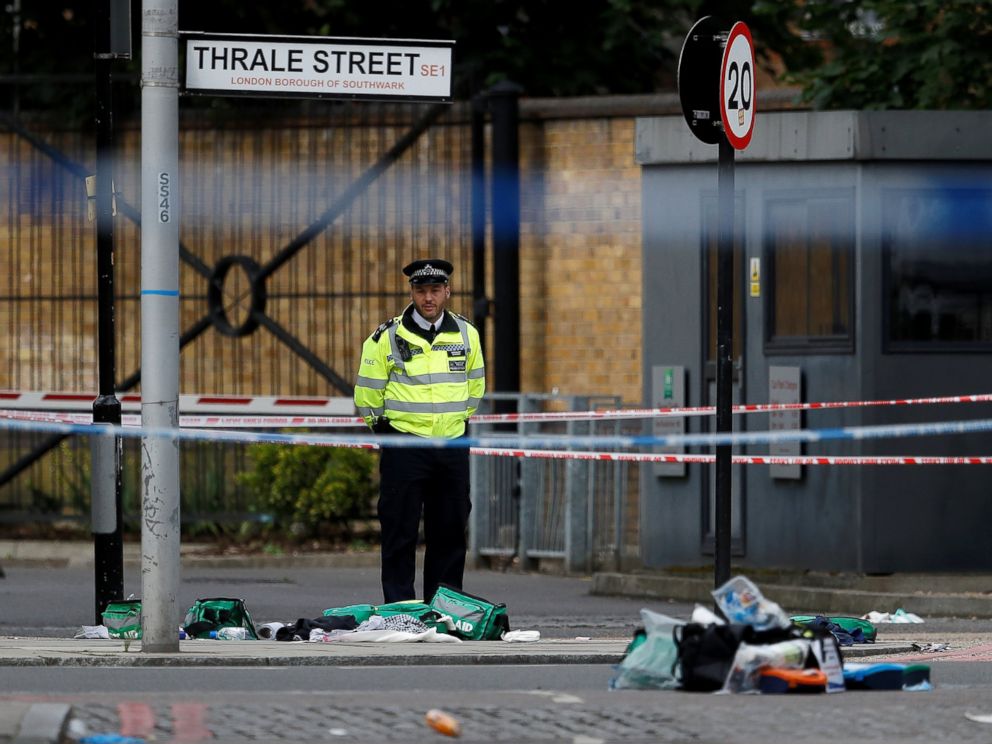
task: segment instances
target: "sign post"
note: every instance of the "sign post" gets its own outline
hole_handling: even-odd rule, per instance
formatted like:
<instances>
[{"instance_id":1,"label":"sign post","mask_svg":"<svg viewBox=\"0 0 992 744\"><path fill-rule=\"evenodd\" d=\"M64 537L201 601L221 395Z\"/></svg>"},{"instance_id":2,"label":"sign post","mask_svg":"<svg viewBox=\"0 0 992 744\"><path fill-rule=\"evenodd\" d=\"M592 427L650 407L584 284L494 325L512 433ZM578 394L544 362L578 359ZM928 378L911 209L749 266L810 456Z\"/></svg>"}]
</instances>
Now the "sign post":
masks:
<instances>
[{"instance_id":1,"label":"sign post","mask_svg":"<svg viewBox=\"0 0 992 744\"><path fill-rule=\"evenodd\" d=\"M726 139L736 150L743 150L748 146L753 131L755 108L754 67L753 43L748 27L742 22L736 22L730 31L722 58L720 83L721 119Z\"/></svg>"},{"instance_id":2,"label":"sign post","mask_svg":"<svg viewBox=\"0 0 992 744\"><path fill-rule=\"evenodd\" d=\"M94 3L94 51L96 86L96 152L95 205L97 261L98 331L98 366L99 394L93 403L93 421L118 426L121 421L121 405L115 394L116 365L115 348L113 161L114 143L112 67L116 58L131 58L130 7L127 0L103 0ZM122 445L120 437L112 435L94 436L91 440L92 453L91 506L95 577L95 624L102 624L102 613L110 601L123 598L124 579L123 552L121 458Z\"/></svg>"},{"instance_id":3,"label":"sign post","mask_svg":"<svg viewBox=\"0 0 992 744\"><path fill-rule=\"evenodd\" d=\"M177 40L178 0L142 0L141 147L141 426L156 433L141 437L141 496L142 652L178 652L179 640L176 626L180 576L180 468L178 439L167 438L165 432L178 428L180 304L179 277L179 236L178 67Z\"/></svg>"},{"instance_id":4,"label":"sign post","mask_svg":"<svg viewBox=\"0 0 992 744\"><path fill-rule=\"evenodd\" d=\"M697 138L708 144L718 144L718 202L717 321L717 369L716 432L729 434L732 430L733 321L733 260L735 188L734 181L734 151L748 147L753 129L755 104L753 41L746 24L737 21L727 34L718 21L708 16L698 21L687 35L680 58L678 77L680 99L687 123ZM716 502L714 520L714 584L719 587L731 577L732 508L732 446L719 444L716 449L715 478Z\"/></svg>"}]
</instances>

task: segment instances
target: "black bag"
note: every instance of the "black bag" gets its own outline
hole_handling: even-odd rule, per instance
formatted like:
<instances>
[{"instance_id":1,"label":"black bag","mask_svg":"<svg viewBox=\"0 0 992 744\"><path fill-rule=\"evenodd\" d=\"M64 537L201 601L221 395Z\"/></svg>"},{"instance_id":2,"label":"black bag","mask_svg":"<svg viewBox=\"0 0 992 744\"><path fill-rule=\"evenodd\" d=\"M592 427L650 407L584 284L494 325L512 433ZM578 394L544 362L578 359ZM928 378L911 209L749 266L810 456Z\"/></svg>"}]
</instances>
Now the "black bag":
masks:
<instances>
[{"instance_id":1,"label":"black bag","mask_svg":"<svg viewBox=\"0 0 992 744\"><path fill-rule=\"evenodd\" d=\"M678 651L675 674L681 681L682 689L694 691L715 691L723 687L731 668L740 643L754 645L771 644L802 637L804 631L795 625L785 629L775 629L756 631L752 626L743 624L709 624L690 623L674 628L673 635Z\"/></svg>"},{"instance_id":2,"label":"black bag","mask_svg":"<svg viewBox=\"0 0 992 744\"><path fill-rule=\"evenodd\" d=\"M738 647L742 641L748 642L753 633L752 626L737 624L710 624L688 623L673 629L673 637L678 650L675 675L680 681L683 689L693 691L714 691L722 688L729 672Z\"/></svg>"}]
</instances>

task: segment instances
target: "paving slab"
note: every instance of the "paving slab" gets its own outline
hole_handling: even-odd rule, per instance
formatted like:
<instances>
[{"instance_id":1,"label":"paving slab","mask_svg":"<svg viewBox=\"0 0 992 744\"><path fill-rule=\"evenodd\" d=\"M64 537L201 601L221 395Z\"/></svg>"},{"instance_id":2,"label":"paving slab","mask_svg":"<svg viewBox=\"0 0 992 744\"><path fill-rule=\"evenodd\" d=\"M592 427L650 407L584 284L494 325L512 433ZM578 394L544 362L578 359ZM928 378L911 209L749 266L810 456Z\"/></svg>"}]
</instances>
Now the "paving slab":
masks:
<instances>
[{"instance_id":1,"label":"paving slab","mask_svg":"<svg viewBox=\"0 0 992 744\"><path fill-rule=\"evenodd\" d=\"M599 639L587 641L550 639L527 643L492 641L468 641L453 643L302 642L188 640L179 642L179 653L143 652L140 641L130 641L126 650L122 641L37 638L0 638L0 666L295 666L304 665L327 666L499 664L611 664L620 661L629 639Z\"/></svg>"},{"instance_id":2,"label":"paving slab","mask_svg":"<svg viewBox=\"0 0 992 744\"><path fill-rule=\"evenodd\" d=\"M36 702L0 701L0 744L60 744L64 739L73 711L71 704L61 702Z\"/></svg>"},{"instance_id":3,"label":"paving slab","mask_svg":"<svg viewBox=\"0 0 992 744\"><path fill-rule=\"evenodd\" d=\"M874 610L891 612L899 608L924 616L992 618L992 578L985 576L940 577L917 576L914 582L909 576L886 583L874 581L874 577L839 576L835 585L828 585L822 579L808 583L801 576L791 577L791 583L769 583L746 573L760 586L762 594L791 612L806 614L848 614L860 616ZM604 572L594 574L590 591L592 595L640 597L711 603L712 577L700 577L661 573L618 573ZM880 586L897 591L885 591L874 588Z\"/></svg>"},{"instance_id":4,"label":"paving slab","mask_svg":"<svg viewBox=\"0 0 992 744\"><path fill-rule=\"evenodd\" d=\"M121 640L83 640L48 638L0 638L0 666L352 666L502 664L617 664L622 658L630 639L592 639L588 640L544 639L536 642L466 641L455 643L418 643L237 641L187 640L179 642L179 651L174 653L144 652L138 640L128 642L126 650ZM893 641L845 648L842 653L849 658L874 655L912 652L911 641Z\"/></svg>"}]
</instances>

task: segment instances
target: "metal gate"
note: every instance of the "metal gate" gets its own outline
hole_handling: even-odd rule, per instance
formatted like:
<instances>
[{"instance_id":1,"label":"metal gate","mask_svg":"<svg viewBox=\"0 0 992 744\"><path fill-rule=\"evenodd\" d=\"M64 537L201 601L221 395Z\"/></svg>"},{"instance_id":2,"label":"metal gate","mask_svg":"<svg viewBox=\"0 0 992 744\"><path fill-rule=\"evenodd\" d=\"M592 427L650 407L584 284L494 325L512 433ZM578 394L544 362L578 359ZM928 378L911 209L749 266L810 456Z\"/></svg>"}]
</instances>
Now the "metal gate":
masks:
<instances>
[{"instance_id":1,"label":"metal gate","mask_svg":"<svg viewBox=\"0 0 992 744\"><path fill-rule=\"evenodd\" d=\"M529 457L477 456L472 458L472 483L473 505L470 534L472 558L519 559L524 568L533 568L541 558L562 560L567 571L585 572L604 566L619 567L625 552L627 495L636 492L637 469L624 462ZM528 435L605 436L641 432L641 421L607 420L502 424L472 424L472 436ZM491 412L496 405L504 412L581 411L620 408L620 397L563 396L548 394L493 394L487 394L479 413Z\"/></svg>"},{"instance_id":2,"label":"metal gate","mask_svg":"<svg viewBox=\"0 0 992 744\"><path fill-rule=\"evenodd\" d=\"M472 312L471 143L468 106L323 102L280 114L278 107L231 100L220 110L185 111L181 121L180 390L185 393L312 395L349 394L363 337L406 304L407 287L399 269L413 257L426 253L446 255L454 262L453 309ZM88 221L84 177L94 171L94 136L85 131L92 118L61 111L50 117L24 110L0 114L5 125L0 134L0 228L7 246L0 256L0 389L96 391L96 263L94 226ZM0 520L44 517L84 519L88 511L88 445L51 436L2 434L0 438ZM118 391L134 390L140 383L139 134L136 121L123 121L117 135L116 299ZM237 487L230 475L244 455L240 447L183 444L184 519L206 512L244 516ZM125 454L125 513L137 510L137 458ZM134 109L135 87L115 91L121 110Z\"/></svg>"}]
</instances>

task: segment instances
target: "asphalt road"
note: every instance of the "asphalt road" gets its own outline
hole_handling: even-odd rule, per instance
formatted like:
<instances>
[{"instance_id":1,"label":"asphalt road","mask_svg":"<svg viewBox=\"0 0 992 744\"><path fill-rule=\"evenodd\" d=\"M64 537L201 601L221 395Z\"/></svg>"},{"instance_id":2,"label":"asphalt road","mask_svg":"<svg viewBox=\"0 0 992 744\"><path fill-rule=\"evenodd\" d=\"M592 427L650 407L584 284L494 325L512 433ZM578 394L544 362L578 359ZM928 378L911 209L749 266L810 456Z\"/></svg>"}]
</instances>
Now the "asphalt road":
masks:
<instances>
[{"instance_id":1,"label":"asphalt road","mask_svg":"<svg viewBox=\"0 0 992 744\"><path fill-rule=\"evenodd\" d=\"M670 691L617 691L586 689L585 674L569 668L551 667L545 673L557 676L557 684L543 686L532 677L523 680L504 670L520 686L511 690L500 689L493 669L474 668L449 677L450 668L414 671L391 684L412 684L402 689L364 689L375 677L388 681L396 669L364 670L341 668L326 671L324 680L276 673L244 676L243 669L229 669L228 678L242 677L242 684L257 683L256 689L237 691L207 689L211 680L191 670L190 677L163 677L160 690L118 692L119 681L109 690L99 688L108 678L94 675L89 692L69 694L50 691L43 694L10 696L20 699L71 702L77 719L88 733L112 733L138 737L147 742L266 742L270 743L343 741L382 742L431 742L447 740L425 725L425 713L440 707L460 722L463 742L566 742L570 744L604 744L608 742L882 742L908 744L939 741L988 743L992 738L992 724L983 721L992 714L992 697L988 686L976 688L941 685L931 692L848 692L838 695L793 696L715 695ZM328 680L334 675L356 683L356 689L343 690ZM118 678L134 683L136 676L122 673Z\"/></svg>"},{"instance_id":2,"label":"asphalt road","mask_svg":"<svg viewBox=\"0 0 992 744\"><path fill-rule=\"evenodd\" d=\"M381 693L442 688L467 693L480 693L488 691L559 690L571 693L606 690L615 671L608 665L491 665L486 669L468 665L417 667L369 666L339 667L211 667L207 668L161 667L0 667L0 689L16 694L45 694L54 691L71 695L85 695L95 690L114 695L154 695L164 691L182 690L191 695L245 693L272 690L300 692L318 690L331 694L348 693ZM931 665L934 681L943 689L992 688L992 664L936 661Z\"/></svg>"},{"instance_id":3,"label":"asphalt road","mask_svg":"<svg viewBox=\"0 0 992 744\"><path fill-rule=\"evenodd\" d=\"M935 690L925 693L883 692L809 696L712 696L673 691L608 691L612 670L608 665L231 668L220 667L154 668L21 667L0 668L0 698L72 702L78 720L92 733L119 733L157 742L324 742L339 740L426 742L447 740L425 725L424 715L429 708L441 707L461 721L463 742L694 742L787 741L873 742L992 741L992 723L981 722L992 713L992 621L961 618L927 618L924 626L882 626L881 636L918 637L932 642L951 637L979 651L948 662L935 655L931 664ZM686 618L691 605L630 598L589 596L589 580L562 576L474 571L466 575L467 590L507 604L513 627L539 629L545 637L630 637L642 606ZM257 622L319 616L326 607L379 600L377 571L371 568L227 569L186 567L179 595L180 612L199 596L243 596ZM93 590L92 568L21 568L11 565L0 583L0 634L67 636L92 620ZM127 591L141 594L136 570L127 576Z\"/></svg>"}]
</instances>

